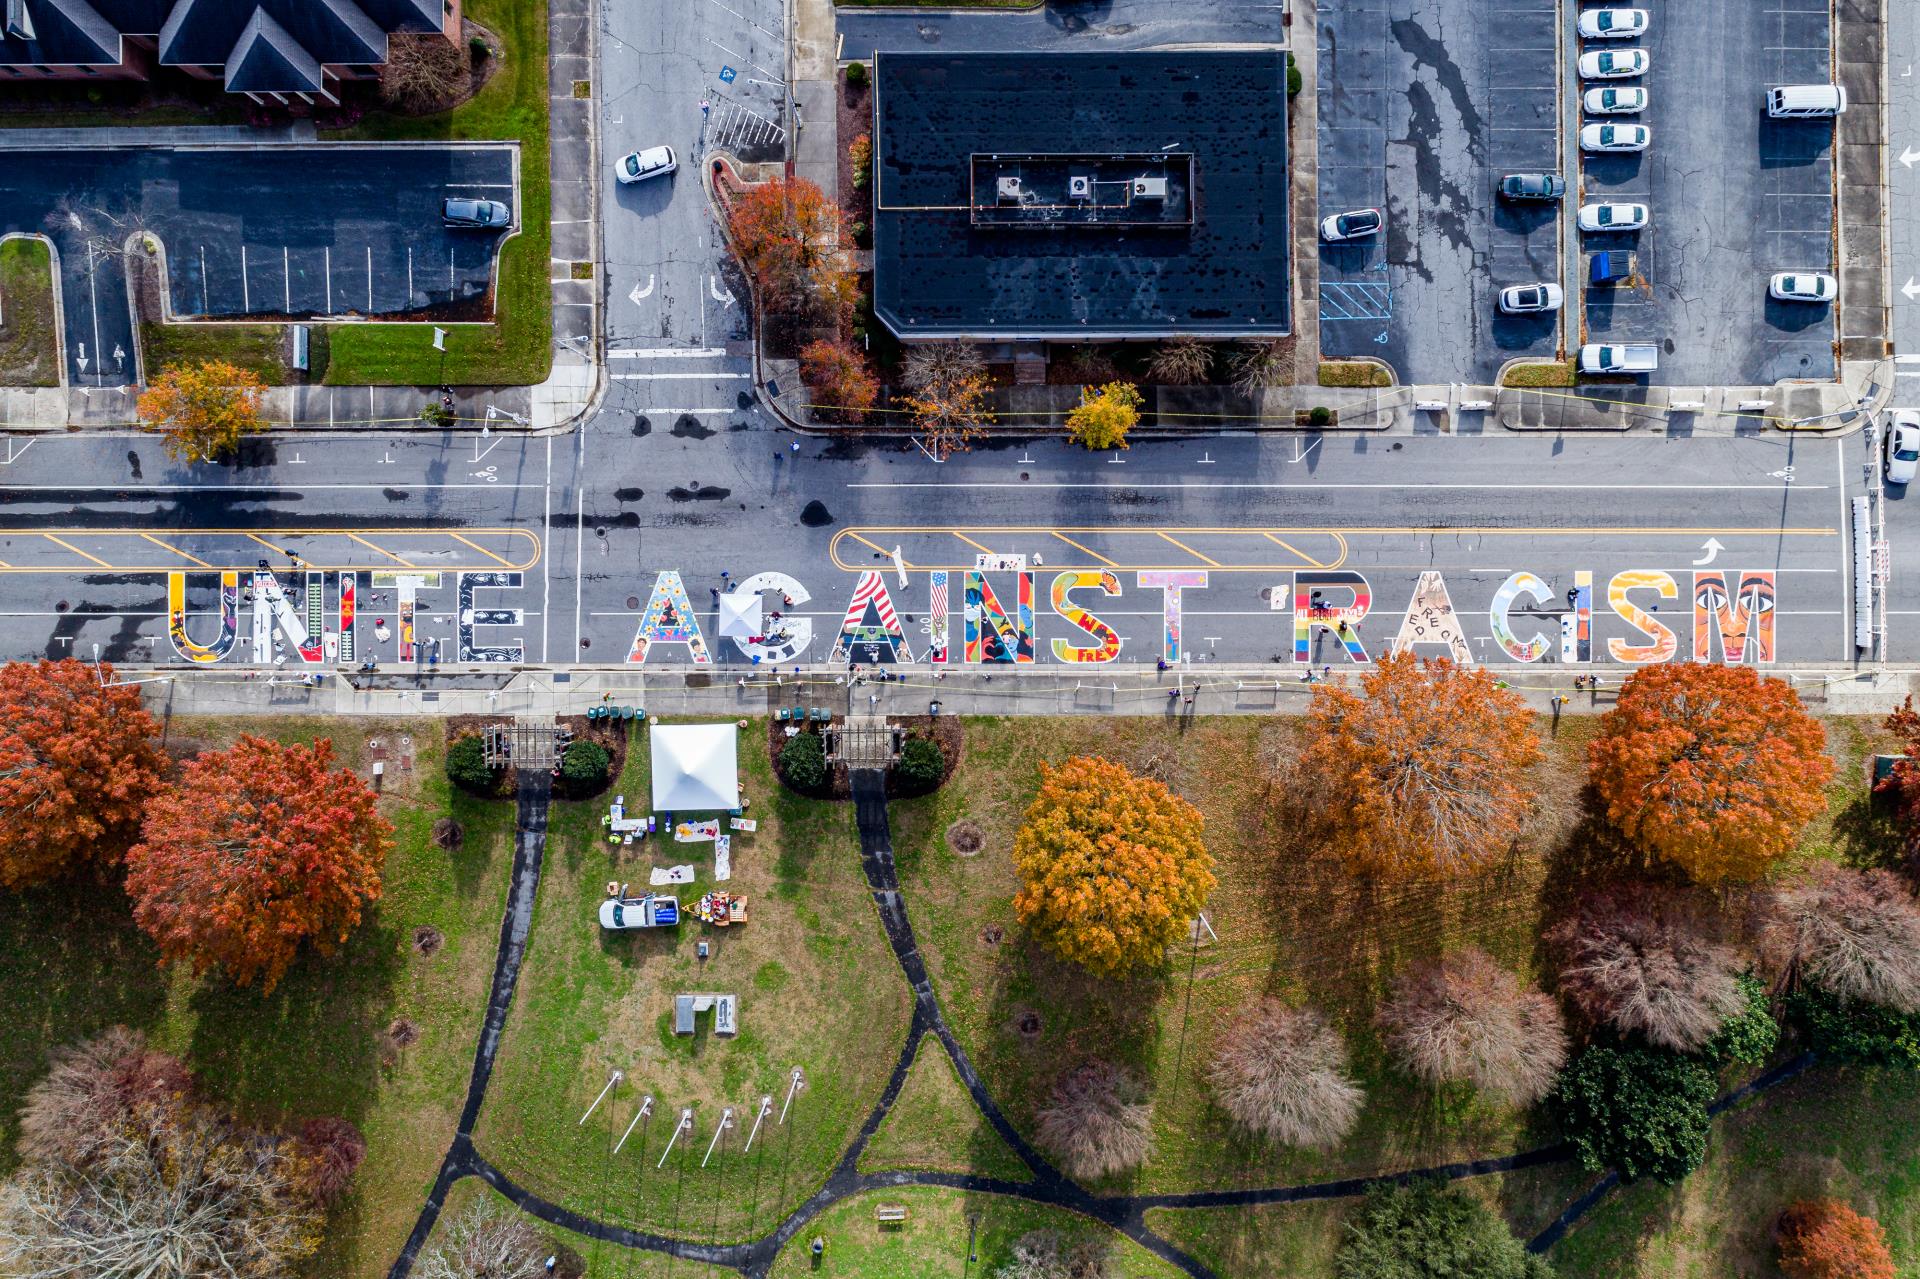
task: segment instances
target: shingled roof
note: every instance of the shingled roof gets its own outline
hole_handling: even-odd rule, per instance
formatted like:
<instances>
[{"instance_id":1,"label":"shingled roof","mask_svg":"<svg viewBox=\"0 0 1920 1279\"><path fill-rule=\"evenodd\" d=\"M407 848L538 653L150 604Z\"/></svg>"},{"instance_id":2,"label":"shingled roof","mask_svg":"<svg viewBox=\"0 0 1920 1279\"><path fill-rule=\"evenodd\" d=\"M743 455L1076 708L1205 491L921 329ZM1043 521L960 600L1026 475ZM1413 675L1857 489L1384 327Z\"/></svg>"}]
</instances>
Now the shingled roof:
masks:
<instances>
[{"instance_id":1,"label":"shingled roof","mask_svg":"<svg viewBox=\"0 0 1920 1279\"><path fill-rule=\"evenodd\" d=\"M120 31L85 0L4 0L4 25L0 25L0 64L61 66L117 64L121 60Z\"/></svg>"},{"instance_id":2,"label":"shingled roof","mask_svg":"<svg viewBox=\"0 0 1920 1279\"><path fill-rule=\"evenodd\" d=\"M263 9L258 9L248 21L225 64L225 86L229 91L262 93L317 92L323 88L322 70L318 61Z\"/></svg>"},{"instance_id":3,"label":"shingled roof","mask_svg":"<svg viewBox=\"0 0 1920 1279\"><path fill-rule=\"evenodd\" d=\"M6 22L0 26L0 65L118 65L122 60L122 36L157 36L160 63L171 66L224 67L229 90L252 92L313 92L322 89L320 68L327 65L377 65L386 61L389 34L435 32L442 28L442 0L0 0Z\"/></svg>"}]
</instances>

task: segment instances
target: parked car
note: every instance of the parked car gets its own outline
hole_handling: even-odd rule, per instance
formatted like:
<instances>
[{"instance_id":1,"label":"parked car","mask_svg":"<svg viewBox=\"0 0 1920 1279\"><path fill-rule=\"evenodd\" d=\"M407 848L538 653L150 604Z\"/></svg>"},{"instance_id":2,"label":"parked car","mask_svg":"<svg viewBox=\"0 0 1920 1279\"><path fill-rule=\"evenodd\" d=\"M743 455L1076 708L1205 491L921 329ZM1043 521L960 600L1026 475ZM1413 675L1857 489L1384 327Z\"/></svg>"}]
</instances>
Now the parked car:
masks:
<instances>
[{"instance_id":1,"label":"parked car","mask_svg":"<svg viewBox=\"0 0 1920 1279\"><path fill-rule=\"evenodd\" d=\"M1507 314L1520 314L1559 311L1563 303L1563 290L1558 284L1548 283L1511 286L1501 291L1498 298L1498 310Z\"/></svg>"},{"instance_id":2,"label":"parked car","mask_svg":"<svg viewBox=\"0 0 1920 1279\"><path fill-rule=\"evenodd\" d=\"M1590 114L1603 115L1638 113L1646 109L1649 99L1648 90L1637 86L1615 86L1588 89L1583 96L1584 109Z\"/></svg>"},{"instance_id":3,"label":"parked car","mask_svg":"<svg viewBox=\"0 0 1920 1279\"><path fill-rule=\"evenodd\" d=\"M599 921L602 927L609 930L625 930L675 926L681 921L677 898L650 893L640 898L610 897L602 901L599 910Z\"/></svg>"},{"instance_id":4,"label":"parked car","mask_svg":"<svg viewBox=\"0 0 1920 1279\"><path fill-rule=\"evenodd\" d=\"M1583 11L1578 20L1578 31L1582 37L1592 39L1630 38L1645 34L1649 24L1649 11L1638 8L1600 8Z\"/></svg>"},{"instance_id":5,"label":"parked car","mask_svg":"<svg viewBox=\"0 0 1920 1279\"><path fill-rule=\"evenodd\" d=\"M1502 176L1498 186L1498 193L1507 199L1519 201L1548 201L1560 199L1566 191L1566 183L1559 175L1547 173L1515 173Z\"/></svg>"},{"instance_id":6,"label":"parked car","mask_svg":"<svg viewBox=\"0 0 1920 1279\"><path fill-rule=\"evenodd\" d=\"M1605 79L1635 77L1646 74L1649 64L1649 55L1641 48L1593 51L1582 54L1577 62L1581 79Z\"/></svg>"},{"instance_id":7,"label":"parked car","mask_svg":"<svg viewBox=\"0 0 1920 1279\"><path fill-rule=\"evenodd\" d=\"M621 183L630 184L670 174L677 168L677 157L670 146L662 145L645 150L628 153L616 163L616 176Z\"/></svg>"},{"instance_id":8,"label":"parked car","mask_svg":"<svg viewBox=\"0 0 1920 1279\"><path fill-rule=\"evenodd\" d=\"M1578 366L1581 372L1593 374L1610 374L1651 372L1657 370L1659 349L1657 345L1650 343L1615 344L1586 344L1579 349Z\"/></svg>"},{"instance_id":9,"label":"parked car","mask_svg":"<svg viewBox=\"0 0 1920 1279\"><path fill-rule=\"evenodd\" d=\"M1384 222L1381 210L1373 208L1348 211L1327 217L1321 222L1321 237L1328 242L1338 242L1362 238L1376 234L1382 229Z\"/></svg>"},{"instance_id":10,"label":"parked car","mask_svg":"<svg viewBox=\"0 0 1920 1279\"><path fill-rule=\"evenodd\" d=\"M1825 303L1833 301L1837 295L1837 281L1833 275L1817 271L1778 272L1770 278L1769 295L1777 300Z\"/></svg>"},{"instance_id":11,"label":"parked car","mask_svg":"<svg viewBox=\"0 0 1920 1279\"><path fill-rule=\"evenodd\" d=\"M1580 142L1582 149L1589 152L1636 152L1645 150L1650 142L1650 131L1645 125L1596 124L1587 124L1581 129Z\"/></svg>"},{"instance_id":12,"label":"parked car","mask_svg":"<svg viewBox=\"0 0 1920 1279\"><path fill-rule=\"evenodd\" d=\"M1592 232L1616 232L1636 230L1645 227L1649 219L1649 208L1646 204L1623 202L1599 202L1582 205L1578 210L1577 223L1581 230Z\"/></svg>"},{"instance_id":13,"label":"parked car","mask_svg":"<svg viewBox=\"0 0 1920 1279\"><path fill-rule=\"evenodd\" d=\"M443 201L443 222L447 227L460 228L503 229L511 226L511 212L505 203L493 200L450 197Z\"/></svg>"},{"instance_id":14,"label":"parked car","mask_svg":"<svg viewBox=\"0 0 1920 1279\"><path fill-rule=\"evenodd\" d=\"M1910 483L1920 471L1920 410L1902 409L1894 411L1885 442L1885 475L1889 483L1903 485Z\"/></svg>"}]
</instances>

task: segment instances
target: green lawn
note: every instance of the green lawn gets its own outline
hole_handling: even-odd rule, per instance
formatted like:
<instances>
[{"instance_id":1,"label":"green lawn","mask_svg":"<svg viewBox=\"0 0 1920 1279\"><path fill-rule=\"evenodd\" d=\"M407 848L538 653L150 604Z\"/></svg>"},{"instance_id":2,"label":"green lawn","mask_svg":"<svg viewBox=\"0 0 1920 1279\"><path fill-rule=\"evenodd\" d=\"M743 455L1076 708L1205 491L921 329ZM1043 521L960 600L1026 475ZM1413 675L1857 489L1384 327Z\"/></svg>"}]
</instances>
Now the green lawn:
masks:
<instances>
[{"instance_id":1,"label":"green lawn","mask_svg":"<svg viewBox=\"0 0 1920 1279\"><path fill-rule=\"evenodd\" d=\"M730 888L749 897L749 919L723 931L689 917L675 930L604 934L595 917L609 880L645 887L650 866L692 863L698 879L671 890L687 910L712 883L712 844L674 844L669 837L609 846L600 824L607 800L554 803L533 935L476 1137L477 1148L527 1188L596 1218L703 1240L741 1240L760 1234L820 1185L876 1102L903 1046L911 995L888 948L859 865L851 805L799 799L773 781L761 719L741 733L740 766L759 832L735 837ZM705 991L739 995L739 1035L729 1039L712 1034L709 1014L691 1039L671 1033L672 996ZM640 812L650 791L644 728L636 730L618 791ZM656 1098L654 1115L615 1157L612 1148L648 1094ZM741 1153L760 1096L771 1094L776 1106L750 1153ZM775 1123L793 1067L804 1068L807 1082L783 1127ZM658 1166L683 1106L695 1110L696 1133L677 1142L665 1168ZM705 1170L699 1166L727 1105L739 1121ZM626 1077L585 1126L577 1122L617 1068ZM714 951L706 962L695 958L695 942L705 939Z\"/></svg>"},{"instance_id":2,"label":"green lawn","mask_svg":"<svg viewBox=\"0 0 1920 1279\"><path fill-rule=\"evenodd\" d=\"M973 1279L990 1274L1009 1259L1014 1242L1030 1231L1055 1230L1069 1245L1093 1240L1106 1249L1109 1275L1131 1279L1176 1279L1182 1272L1107 1227L1069 1211L1002 1196L979 1195L935 1187L908 1187L854 1196L835 1205L805 1226L780 1254L771 1272L773 1279L794 1279L816 1275L826 1279ZM879 1224L873 1214L879 1203L906 1204L910 1216L904 1224ZM816 1235L826 1242L820 1266L815 1266L807 1248ZM977 1263L968 1263L969 1222L974 1223Z\"/></svg>"},{"instance_id":3,"label":"green lawn","mask_svg":"<svg viewBox=\"0 0 1920 1279\"><path fill-rule=\"evenodd\" d=\"M342 951L330 959L303 957L270 996L160 970L146 938L133 927L118 890L73 884L0 898L0 988L8 991L8 1034L0 1040L0 1097L15 1099L44 1071L46 1051L120 1022L144 1029L154 1044L184 1057L207 1090L262 1124L289 1125L320 1115L344 1115L362 1128L369 1150L348 1198L331 1219L326 1246L307 1271L315 1279L383 1276L418 1213L454 1129L484 1008L511 857L513 806L451 796L441 771L437 721L326 720L310 718L201 721L176 717L170 737L219 744L243 729L291 741L330 735L343 762L363 772L371 757L369 739L381 739L390 752L382 809L397 827L397 846L384 871L384 895ZM451 855L431 845L430 826L446 814L464 824L465 844ZM14 1164L15 1105L0 1105L0 1170ZM386 1031L398 1017L415 1023L418 1041L397 1053L387 1048ZM414 930L436 928L446 941L430 959L415 953ZM412 732L418 748L412 771L399 769L398 738Z\"/></svg>"},{"instance_id":4,"label":"green lawn","mask_svg":"<svg viewBox=\"0 0 1920 1279\"><path fill-rule=\"evenodd\" d=\"M968 1172L1020 1181L1030 1180L1031 1173L974 1106L936 1035L924 1035L905 1085L858 1163L862 1171L901 1169Z\"/></svg>"},{"instance_id":5,"label":"green lawn","mask_svg":"<svg viewBox=\"0 0 1920 1279\"><path fill-rule=\"evenodd\" d=\"M169 324L145 322L140 325L144 366L150 377L172 364L196 364L220 359L253 372L267 385L284 385L293 380L285 356L287 340L284 326L261 324ZM322 338L324 328L315 332L315 339Z\"/></svg>"},{"instance_id":6,"label":"green lawn","mask_svg":"<svg viewBox=\"0 0 1920 1279\"><path fill-rule=\"evenodd\" d=\"M331 357L326 376L328 384L467 385L520 385L544 381L552 363L548 274L550 253L547 76L547 6L544 0L467 0L464 16L496 33L504 48L503 66L472 101L444 115L420 118L371 113L352 128L327 134L328 140L518 140L520 144L520 231L502 245L492 324L449 326L446 353L432 350L430 326L406 324L347 324L331 326Z\"/></svg>"},{"instance_id":7,"label":"green lawn","mask_svg":"<svg viewBox=\"0 0 1920 1279\"><path fill-rule=\"evenodd\" d=\"M0 385L50 387L60 385L51 258L47 245L37 240L20 238L0 242Z\"/></svg>"}]
</instances>

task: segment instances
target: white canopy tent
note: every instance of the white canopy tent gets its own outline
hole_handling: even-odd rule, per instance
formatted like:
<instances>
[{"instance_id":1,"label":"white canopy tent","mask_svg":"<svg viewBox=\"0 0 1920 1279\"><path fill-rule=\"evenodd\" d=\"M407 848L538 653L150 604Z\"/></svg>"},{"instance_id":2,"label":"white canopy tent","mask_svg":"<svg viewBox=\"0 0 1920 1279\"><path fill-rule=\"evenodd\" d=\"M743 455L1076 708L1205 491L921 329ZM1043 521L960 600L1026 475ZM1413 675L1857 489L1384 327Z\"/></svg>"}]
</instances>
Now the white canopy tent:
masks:
<instances>
[{"instance_id":1,"label":"white canopy tent","mask_svg":"<svg viewBox=\"0 0 1920 1279\"><path fill-rule=\"evenodd\" d=\"M652 807L657 812L690 812L734 809L739 806L736 724L710 724L654 725L650 727Z\"/></svg>"},{"instance_id":2,"label":"white canopy tent","mask_svg":"<svg viewBox=\"0 0 1920 1279\"><path fill-rule=\"evenodd\" d=\"M726 637L745 638L763 634L762 600L758 592L748 592L735 589L719 595L719 634Z\"/></svg>"}]
</instances>

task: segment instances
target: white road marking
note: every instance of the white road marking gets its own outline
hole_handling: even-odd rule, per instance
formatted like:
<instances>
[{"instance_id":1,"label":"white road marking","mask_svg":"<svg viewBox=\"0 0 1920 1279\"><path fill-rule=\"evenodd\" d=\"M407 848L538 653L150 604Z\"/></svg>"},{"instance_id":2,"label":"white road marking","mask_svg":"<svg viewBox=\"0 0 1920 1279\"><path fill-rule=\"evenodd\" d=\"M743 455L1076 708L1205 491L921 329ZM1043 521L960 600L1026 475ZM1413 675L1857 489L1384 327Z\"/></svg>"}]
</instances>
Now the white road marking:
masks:
<instances>
[{"instance_id":1,"label":"white road marking","mask_svg":"<svg viewBox=\"0 0 1920 1279\"><path fill-rule=\"evenodd\" d=\"M202 304L201 315L207 314L209 309L208 301L206 256L204 246L200 246L200 260L202 271Z\"/></svg>"},{"instance_id":2,"label":"white road marking","mask_svg":"<svg viewBox=\"0 0 1920 1279\"><path fill-rule=\"evenodd\" d=\"M1419 483L1377 483L1331 482L1317 483L1249 482L1102 483L1098 482L994 481L926 482L854 482L845 486L851 489L956 489L979 488L1045 489L1172 490L1297 490L1334 489L1371 490L1570 491L1672 491L1681 492L1776 491L1785 486L1778 484L1556 484L1427 482ZM1798 484L1791 486L1800 490L1823 490L1831 486Z\"/></svg>"},{"instance_id":3,"label":"white road marking","mask_svg":"<svg viewBox=\"0 0 1920 1279\"><path fill-rule=\"evenodd\" d=\"M326 281L326 313L331 316L333 312L331 289L331 265L330 246L323 246Z\"/></svg>"},{"instance_id":4,"label":"white road marking","mask_svg":"<svg viewBox=\"0 0 1920 1279\"><path fill-rule=\"evenodd\" d=\"M368 245L366 253L367 281L367 308L370 315L373 311L373 266L371 258L371 246Z\"/></svg>"},{"instance_id":5,"label":"white road marking","mask_svg":"<svg viewBox=\"0 0 1920 1279\"><path fill-rule=\"evenodd\" d=\"M607 351L607 359L684 358L718 358L726 355L725 348L684 348L665 347L661 348L614 348Z\"/></svg>"},{"instance_id":6,"label":"white road marking","mask_svg":"<svg viewBox=\"0 0 1920 1279\"><path fill-rule=\"evenodd\" d=\"M730 379L746 380L752 378L749 372L708 372L706 373L618 373L609 375L615 380L707 380Z\"/></svg>"},{"instance_id":7,"label":"white road marking","mask_svg":"<svg viewBox=\"0 0 1920 1279\"><path fill-rule=\"evenodd\" d=\"M542 554L543 595L542 618L542 663L549 661L549 630L547 619L550 613L551 576L550 567L551 556ZM551 512L552 464L552 435L546 438L546 456L547 472L544 486L543 503L543 530L550 525Z\"/></svg>"},{"instance_id":8,"label":"white road marking","mask_svg":"<svg viewBox=\"0 0 1920 1279\"><path fill-rule=\"evenodd\" d=\"M575 610L575 638L569 661L577 661L581 649L582 629L581 614L585 575L584 566L584 457L586 430L577 430L575 489L576 521L576 555L574 577L576 599Z\"/></svg>"},{"instance_id":9,"label":"white road marking","mask_svg":"<svg viewBox=\"0 0 1920 1279\"><path fill-rule=\"evenodd\" d=\"M287 246L283 246L283 287L284 313L290 315L292 311L290 295L290 251Z\"/></svg>"},{"instance_id":10,"label":"white road marking","mask_svg":"<svg viewBox=\"0 0 1920 1279\"><path fill-rule=\"evenodd\" d=\"M242 261L243 301L243 313L251 313L250 300L250 288L248 278L248 255L246 245L241 245Z\"/></svg>"}]
</instances>

